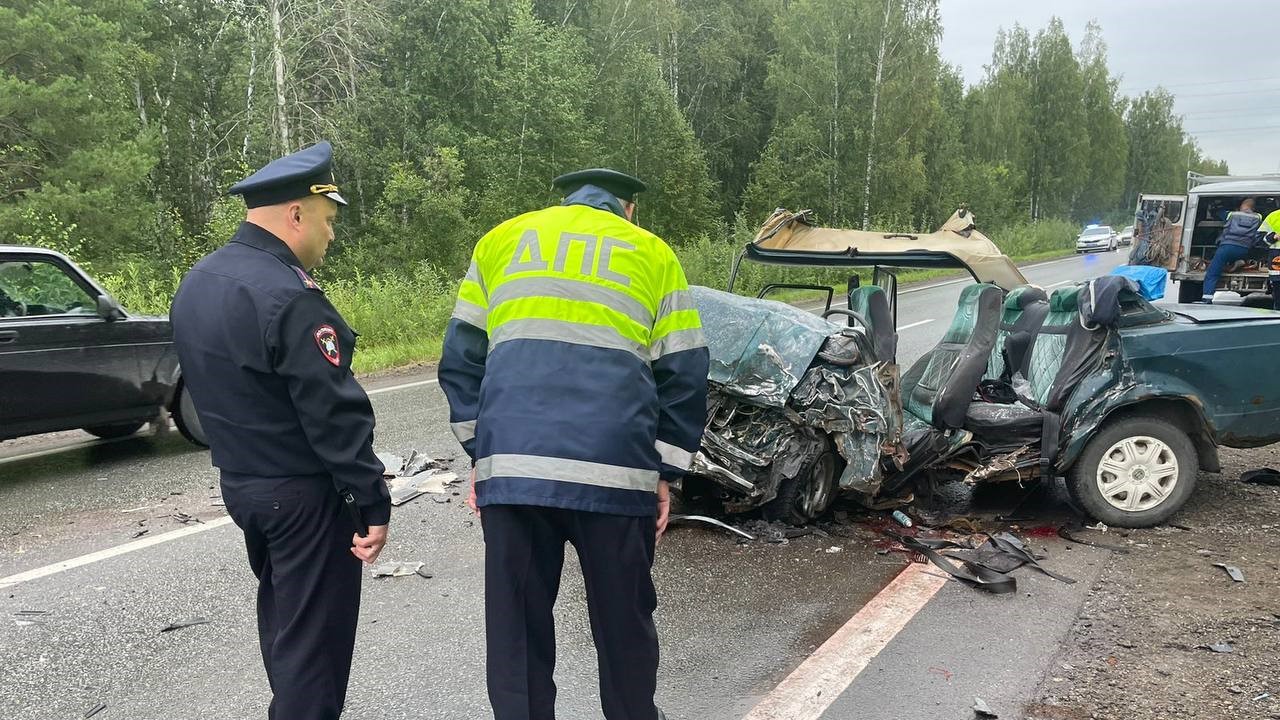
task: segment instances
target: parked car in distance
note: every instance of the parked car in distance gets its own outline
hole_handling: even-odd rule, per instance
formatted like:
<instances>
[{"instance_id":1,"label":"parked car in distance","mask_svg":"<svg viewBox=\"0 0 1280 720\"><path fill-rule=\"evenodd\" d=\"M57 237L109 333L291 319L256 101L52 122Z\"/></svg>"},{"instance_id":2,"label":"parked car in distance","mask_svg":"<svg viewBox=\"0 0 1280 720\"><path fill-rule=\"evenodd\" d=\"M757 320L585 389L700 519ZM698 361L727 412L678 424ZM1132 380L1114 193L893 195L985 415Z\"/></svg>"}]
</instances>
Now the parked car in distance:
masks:
<instances>
[{"instance_id":1,"label":"parked car in distance","mask_svg":"<svg viewBox=\"0 0 1280 720\"><path fill-rule=\"evenodd\" d=\"M130 436L148 422L172 416L184 437L203 446L205 437L190 397L183 385L168 319L130 314L83 270L62 254L42 248L0 245L0 439L80 428L103 439Z\"/></svg>"},{"instance_id":2,"label":"parked car in distance","mask_svg":"<svg viewBox=\"0 0 1280 720\"><path fill-rule=\"evenodd\" d=\"M1128 225L1121 230L1118 236L1119 245L1124 246L1130 246L1133 241L1135 227L1132 225Z\"/></svg>"},{"instance_id":3,"label":"parked car in distance","mask_svg":"<svg viewBox=\"0 0 1280 720\"><path fill-rule=\"evenodd\" d=\"M1118 236L1110 226L1102 225L1090 225L1085 228L1078 237L1076 243L1076 253L1101 252L1113 251L1117 249L1119 242Z\"/></svg>"}]
</instances>

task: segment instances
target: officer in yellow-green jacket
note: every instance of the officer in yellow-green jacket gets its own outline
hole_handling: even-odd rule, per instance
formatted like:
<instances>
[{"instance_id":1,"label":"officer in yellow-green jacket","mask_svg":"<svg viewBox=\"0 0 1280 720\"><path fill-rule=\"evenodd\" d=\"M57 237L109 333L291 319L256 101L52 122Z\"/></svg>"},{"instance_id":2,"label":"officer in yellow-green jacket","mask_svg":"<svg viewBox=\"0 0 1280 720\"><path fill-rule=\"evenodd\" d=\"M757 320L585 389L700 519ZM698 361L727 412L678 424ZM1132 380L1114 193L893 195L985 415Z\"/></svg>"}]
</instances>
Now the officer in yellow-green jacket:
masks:
<instances>
[{"instance_id":1,"label":"officer in yellow-green jacket","mask_svg":"<svg viewBox=\"0 0 1280 720\"><path fill-rule=\"evenodd\" d=\"M1274 310L1280 311L1280 208L1268 214L1262 222L1259 231L1270 245L1268 259L1269 281Z\"/></svg>"},{"instance_id":2,"label":"officer in yellow-green jacket","mask_svg":"<svg viewBox=\"0 0 1280 720\"><path fill-rule=\"evenodd\" d=\"M478 242L446 334L439 371L440 384L449 399L452 429L474 463L471 505L480 513L486 548L485 587L488 691L496 720L547 720L555 717L555 642L552 610L558 591L566 541L575 547L584 576L590 620L597 651L602 706L607 720L655 720L663 716L654 703L659 648L653 618L657 600L651 574L656 542L666 528L670 485L688 469L699 446L706 418L708 358L699 318L677 257L659 237L633 224L636 194L646 189L640 180L614 170L591 169L560 176L552 184L565 196L563 204L517 216L495 227Z\"/></svg>"}]
</instances>

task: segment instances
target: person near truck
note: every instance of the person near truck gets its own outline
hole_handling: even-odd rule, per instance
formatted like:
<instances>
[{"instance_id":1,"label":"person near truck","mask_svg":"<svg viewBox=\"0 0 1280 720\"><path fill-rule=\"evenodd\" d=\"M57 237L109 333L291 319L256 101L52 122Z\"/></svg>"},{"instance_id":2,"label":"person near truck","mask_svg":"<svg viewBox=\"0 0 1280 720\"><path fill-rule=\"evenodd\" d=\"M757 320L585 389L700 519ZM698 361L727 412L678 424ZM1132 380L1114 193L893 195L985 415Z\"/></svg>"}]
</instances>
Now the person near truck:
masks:
<instances>
[{"instance_id":1,"label":"person near truck","mask_svg":"<svg viewBox=\"0 0 1280 720\"><path fill-rule=\"evenodd\" d=\"M1247 197L1240 205L1238 210L1228 213L1222 232L1217 240L1217 248L1206 272L1202 293L1202 303L1211 304L1219 281L1226 267L1233 263L1246 259L1250 251L1258 242L1258 231L1263 218L1254 211L1255 200Z\"/></svg>"},{"instance_id":2,"label":"person near truck","mask_svg":"<svg viewBox=\"0 0 1280 720\"><path fill-rule=\"evenodd\" d=\"M1269 243L1269 254L1268 261L1270 290L1272 297L1272 306L1274 310L1280 311L1280 208L1266 215L1259 228L1264 240Z\"/></svg>"}]
</instances>

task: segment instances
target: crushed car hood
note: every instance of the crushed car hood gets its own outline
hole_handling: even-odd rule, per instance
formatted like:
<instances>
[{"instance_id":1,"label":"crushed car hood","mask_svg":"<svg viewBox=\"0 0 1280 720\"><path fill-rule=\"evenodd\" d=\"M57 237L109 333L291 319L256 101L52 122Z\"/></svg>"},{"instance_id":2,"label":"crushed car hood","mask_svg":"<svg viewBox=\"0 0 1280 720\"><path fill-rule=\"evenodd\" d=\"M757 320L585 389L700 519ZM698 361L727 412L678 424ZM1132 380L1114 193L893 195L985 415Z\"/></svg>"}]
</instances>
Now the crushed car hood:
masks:
<instances>
[{"instance_id":1,"label":"crushed car hood","mask_svg":"<svg viewBox=\"0 0 1280 720\"><path fill-rule=\"evenodd\" d=\"M864 331L834 324L801 309L778 302L745 297L697 286L690 288L700 314L711 358L708 425L694 471L720 480L756 498L771 498L781 478L799 472L831 443L847 464L839 480L839 487L872 496L879 490L882 455L895 455L900 446L901 408L897 393L898 366L874 361Z\"/></svg>"}]
</instances>

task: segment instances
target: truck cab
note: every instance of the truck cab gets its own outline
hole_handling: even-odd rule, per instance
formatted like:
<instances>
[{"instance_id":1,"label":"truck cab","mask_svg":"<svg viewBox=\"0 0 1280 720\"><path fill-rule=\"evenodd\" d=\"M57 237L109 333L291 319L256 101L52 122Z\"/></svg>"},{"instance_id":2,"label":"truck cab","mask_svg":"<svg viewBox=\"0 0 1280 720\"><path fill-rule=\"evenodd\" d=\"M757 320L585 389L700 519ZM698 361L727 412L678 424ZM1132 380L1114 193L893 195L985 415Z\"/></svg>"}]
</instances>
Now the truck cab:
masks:
<instances>
[{"instance_id":1,"label":"truck cab","mask_svg":"<svg viewBox=\"0 0 1280 720\"><path fill-rule=\"evenodd\" d=\"M1154 265L1170 270L1172 279L1178 282L1178 302L1183 303L1195 302L1201 299L1205 274L1216 250L1227 213L1237 209L1245 198L1255 199L1255 211L1264 216L1280 207L1280 175L1238 176L1207 176L1189 171L1186 195L1140 195L1135 213L1135 231L1129 264ZM1216 289L1238 292L1243 297L1268 294L1267 251L1259 246L1239 267L1227 267Z\"/></svg>"}]
</instances>

